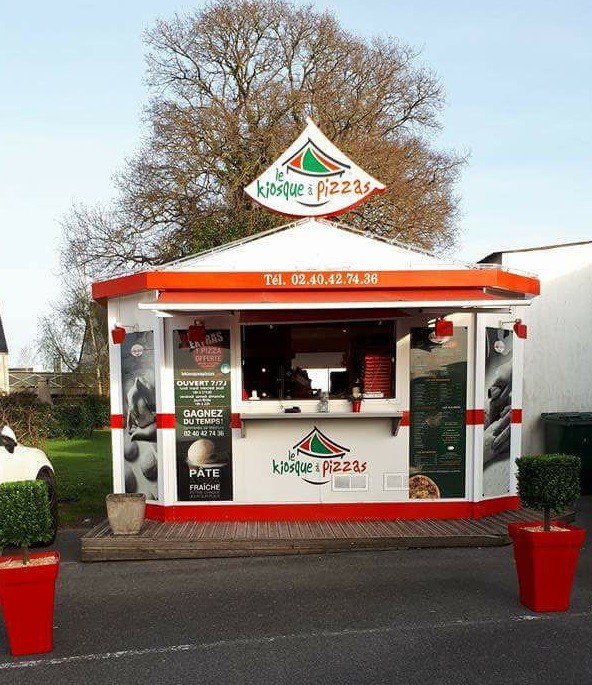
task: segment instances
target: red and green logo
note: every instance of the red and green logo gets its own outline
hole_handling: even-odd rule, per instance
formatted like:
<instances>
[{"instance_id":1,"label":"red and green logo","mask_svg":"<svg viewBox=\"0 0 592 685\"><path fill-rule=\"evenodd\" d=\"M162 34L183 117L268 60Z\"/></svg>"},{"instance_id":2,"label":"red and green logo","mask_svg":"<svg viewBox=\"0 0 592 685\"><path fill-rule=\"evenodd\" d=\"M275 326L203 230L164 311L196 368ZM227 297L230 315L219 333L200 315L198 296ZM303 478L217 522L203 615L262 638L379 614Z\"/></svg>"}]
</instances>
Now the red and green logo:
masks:
<instances>
[{"instance_id":1,"label":"red and green logo","mask_svg":"<svg viewBox=\"0 0 592 685\"><path fill-rule=\"evenodd\" d=\"M292 155L287 161L283 163L287 170L306 176L313 177L326 177L342 175L346 171L352 166L339 161L322 151L320 147L309 138L302 148Z\"/></svg>"},{"instance_id":2,"label":"red and green logo","mask_svg":"<svg viewBox=\"0 0 592 685\"><path fill-rule=\"evenodd\" d=\"M341 458L350 450L332 441L329 437L325 435L315 426L307 435L292 448L296 453L319 459L336 458Z\"/></svg>"},{"instance_id":3,"label":"red and green logo","mask_svg":"<svg viewBox=\"0 0 592 685\"><path fill-rule=\"evenodd\" d=\"M336 147L309 119L306 128L280 158L244 189L245 193L254 201L274 212L292 217L327 217L336 216L358 205L375 194L384 192L386 187L359 167Z\"/></svg>"},{"instance_id":4,"label":"red and green logo","mask_svg":"<svg viewBox=\"0 0 592 685\"><path fill-rule=\"evenodd\" d=\"M323 485L330 482L333 474L338 473L365 473L368 463L353 459L345 458L351 450L339 444L323 433L318 427L314 426L312 430L289 450L287 459L272 459L272 473L279 476L295 475L307 483L314 485Z\"/></svg>"}]
</instances>

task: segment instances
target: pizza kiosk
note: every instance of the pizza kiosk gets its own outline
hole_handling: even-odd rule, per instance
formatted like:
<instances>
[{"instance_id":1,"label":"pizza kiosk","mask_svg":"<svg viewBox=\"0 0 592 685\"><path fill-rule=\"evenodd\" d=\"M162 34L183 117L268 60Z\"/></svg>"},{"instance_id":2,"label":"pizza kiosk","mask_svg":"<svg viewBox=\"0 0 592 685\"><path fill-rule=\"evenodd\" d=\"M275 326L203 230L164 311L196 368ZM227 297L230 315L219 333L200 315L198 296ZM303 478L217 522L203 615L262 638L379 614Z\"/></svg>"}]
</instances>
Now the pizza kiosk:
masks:
<instances>
[{"instance_id":1,"label":"pizza kiosk","mask_svg":"<svg viewBox=\"0 0 592 685\"><path fill-rule=\"evenodd\" d=\"M245 189L249 197L272 210L298 219L279 228L172 263L95 283L92 295L109 309L114 492L145 492L148 518L166 521L201 520L301 520L477 517L517 507L514 461L520 454L522 360L527 332L520 313L539 292L538 279L493 265L469 266L446 261L330 220L385 188L346 157L309 121L304 132L276 163Z\"/></svg>"}]
</instances>

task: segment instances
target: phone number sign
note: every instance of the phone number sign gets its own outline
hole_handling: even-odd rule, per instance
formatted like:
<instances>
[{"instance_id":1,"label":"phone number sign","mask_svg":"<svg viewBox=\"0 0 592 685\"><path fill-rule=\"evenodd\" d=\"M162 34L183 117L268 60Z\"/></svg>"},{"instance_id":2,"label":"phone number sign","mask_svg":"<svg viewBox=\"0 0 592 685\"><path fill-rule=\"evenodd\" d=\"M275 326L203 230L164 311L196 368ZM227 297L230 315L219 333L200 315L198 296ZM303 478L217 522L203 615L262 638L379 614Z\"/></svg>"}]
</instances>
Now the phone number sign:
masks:
<instances>
[{"instance_id":1,"label":"phone number sign","mask_svg":"<svg viewBox=\"0 0 592 685\"><path fill-rule=\"evenodd\" d=\"M313 272L270 272L262 274L263 286L269 288L277 288L344 287L357 287L380 286L381 278L379 272L365 271L318 271Z\"/></svg>"}]
</instances>

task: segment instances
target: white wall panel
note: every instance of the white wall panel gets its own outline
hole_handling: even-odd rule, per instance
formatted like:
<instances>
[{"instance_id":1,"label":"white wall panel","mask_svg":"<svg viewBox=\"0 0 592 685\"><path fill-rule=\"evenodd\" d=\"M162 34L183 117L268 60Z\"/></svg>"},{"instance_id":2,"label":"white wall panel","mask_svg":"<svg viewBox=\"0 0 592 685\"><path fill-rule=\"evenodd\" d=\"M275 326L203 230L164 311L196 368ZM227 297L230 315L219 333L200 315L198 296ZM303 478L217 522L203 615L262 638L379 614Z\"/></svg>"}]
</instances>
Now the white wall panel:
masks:
<instances>
[{"instance_id":1,"label":"white wall panel","mask_svg":"<svg viewBox=\"0 0 592 685\"><path fill-rule=\"evenodd\" d=\"M580 244L537 250L503 254L503 265L536 273L541 280L541 296L533 301L531 306L518 314L528 324L528 337L524 346L524 384L522 437L523 453L529 454L544 452L544 430L540 416L542 412L592 411L592 244Z\"/></svg>"}]
</instances>

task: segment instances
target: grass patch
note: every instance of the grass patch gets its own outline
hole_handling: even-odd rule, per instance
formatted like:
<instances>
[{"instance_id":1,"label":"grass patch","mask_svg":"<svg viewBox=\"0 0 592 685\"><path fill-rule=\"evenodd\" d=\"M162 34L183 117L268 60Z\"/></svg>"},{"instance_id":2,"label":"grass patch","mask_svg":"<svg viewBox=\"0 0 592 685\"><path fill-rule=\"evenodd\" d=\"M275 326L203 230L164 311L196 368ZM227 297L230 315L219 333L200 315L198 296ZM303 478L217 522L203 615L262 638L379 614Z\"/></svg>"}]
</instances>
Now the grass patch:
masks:
<instances>
[{"instance_id":1,"label":"grass patch","mask_svg":"<svg viewBox=\"0 0 592 685\"><path fill-rule=\"evenodd\" d=\"M94 525L106 518L105 496L112 491L112 467L111 434L109 430L95 430L90 439L52 439L47 442L47 453L55 469L58 489L60 526L65 527L87 526Z\"/></svg>"}]
</instances>

